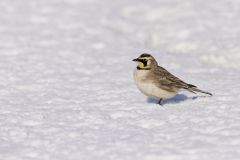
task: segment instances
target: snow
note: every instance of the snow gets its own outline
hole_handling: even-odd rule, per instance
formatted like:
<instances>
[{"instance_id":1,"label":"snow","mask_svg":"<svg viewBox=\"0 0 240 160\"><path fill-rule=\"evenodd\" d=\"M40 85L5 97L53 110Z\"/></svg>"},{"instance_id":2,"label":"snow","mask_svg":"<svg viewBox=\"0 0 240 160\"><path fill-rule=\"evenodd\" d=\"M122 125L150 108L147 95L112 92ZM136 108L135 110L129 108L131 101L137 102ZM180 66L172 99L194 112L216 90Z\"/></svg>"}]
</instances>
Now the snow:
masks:
<instances>
[{"instance_id":1,"label":"snow","mask_svg":"<svg viewBox=\"0 0 240 160\"><path fill-rule=\"evenodd\" d=\"M240 22L239 15L240 1L211 0L207 1L153 0L147 2L142 0L100 0L50 0L32 1L28 0L16 1L1 0L0 5L0 96L0 160L105 160L109 159L120 160L126 159L153 160L210 160L214 159L223 160L229 159L238 160L240 156L240 82L239 26ZM136 66L131 60L144 52L148 52L155 56L160 64L174 74L188 82L213 93L213 97L182 92L172 99L164 101L164 106L156 105L157 100L148 99L138 91L133 81L133 71Z\"/></svg>"}]
</instances>

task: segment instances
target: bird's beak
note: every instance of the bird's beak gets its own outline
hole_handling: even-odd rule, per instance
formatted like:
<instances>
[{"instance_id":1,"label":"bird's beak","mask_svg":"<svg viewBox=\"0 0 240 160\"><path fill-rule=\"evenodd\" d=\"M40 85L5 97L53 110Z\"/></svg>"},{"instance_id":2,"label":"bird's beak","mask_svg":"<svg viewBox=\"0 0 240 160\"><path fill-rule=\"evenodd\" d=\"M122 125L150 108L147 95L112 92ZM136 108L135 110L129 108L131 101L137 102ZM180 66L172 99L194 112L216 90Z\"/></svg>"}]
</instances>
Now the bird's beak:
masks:
<instances>
[{"instance_id":1,"label":"bird's beak","mask_svg":"<svg viewBox=\"0 0 240 160\"><path fill-rule=\"evenodd\" d=\"M138 61L137 57L136 59L131 60L133 61Z\"/></svg>"}]
</instances>

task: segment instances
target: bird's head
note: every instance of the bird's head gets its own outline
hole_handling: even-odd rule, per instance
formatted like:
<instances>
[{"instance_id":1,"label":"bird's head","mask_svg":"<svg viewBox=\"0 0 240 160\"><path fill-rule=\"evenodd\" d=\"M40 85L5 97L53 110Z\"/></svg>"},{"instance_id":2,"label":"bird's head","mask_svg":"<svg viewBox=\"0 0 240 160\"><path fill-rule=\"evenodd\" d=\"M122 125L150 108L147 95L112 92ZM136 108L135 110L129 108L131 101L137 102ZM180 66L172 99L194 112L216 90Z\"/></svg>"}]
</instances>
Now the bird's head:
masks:
<instances>
[{"instance_id":1,"label":"bird's head","mask_svg":"<svg viewBox=\"0 0 240 160\"><path fill-rule=\"evenodd\" d=\"M137 69L142 70L149 70L153 68L158 66L157 62L154 58L154 57L149 54L145 53L141 54L138 58L132 60L136 62L137 62L138 66L137 65Z\"/></svg>"}]
</instances>

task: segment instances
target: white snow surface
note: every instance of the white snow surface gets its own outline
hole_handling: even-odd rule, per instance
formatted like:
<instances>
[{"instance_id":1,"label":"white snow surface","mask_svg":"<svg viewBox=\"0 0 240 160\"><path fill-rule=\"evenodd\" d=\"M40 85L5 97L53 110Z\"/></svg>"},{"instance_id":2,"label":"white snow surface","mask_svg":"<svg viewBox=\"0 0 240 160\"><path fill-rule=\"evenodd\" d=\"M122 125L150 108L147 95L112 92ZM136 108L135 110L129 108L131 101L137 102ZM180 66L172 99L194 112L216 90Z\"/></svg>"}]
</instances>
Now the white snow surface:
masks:
<instances>
[{"instance_id":1,"label":"white snow surface","mask_svg":"<svg viewBox=\"0 0 240 160\"><path fill-rule=\"evenodd\" d=\"M240 0L211 0L205 1L199 0L57 0L0 0L0 127L0 160L7 160L179 160L240 160L240 27ZM138 91L133 81L133 71L136 66L131 60L144 52L148 52L154 55L161 65L182 79L203 89L212 92L214 96L210 97L183 92L178 94L175 98L164 101L164 106L156 105L157 101L148 99Z\"/></svg>"}]
</instances>

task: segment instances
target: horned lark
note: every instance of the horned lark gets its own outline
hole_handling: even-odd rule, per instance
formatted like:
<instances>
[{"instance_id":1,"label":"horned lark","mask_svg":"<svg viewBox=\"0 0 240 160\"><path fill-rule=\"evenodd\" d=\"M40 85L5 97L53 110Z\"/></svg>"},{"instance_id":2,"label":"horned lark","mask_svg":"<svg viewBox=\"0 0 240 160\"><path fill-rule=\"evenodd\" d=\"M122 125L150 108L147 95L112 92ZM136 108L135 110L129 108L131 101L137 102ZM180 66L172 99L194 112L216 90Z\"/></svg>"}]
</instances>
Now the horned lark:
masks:
<instances>
[{"instance_id":1,"label":"horned lark","mask_svg":"<svg viewBox=\"0 0 240 160\"><path fill-rule=\"evenodd\" d=\"M208 92L200 90L195 86L191 84L186 83L180 79L168 72L167 70L160 66L158 66L158 64L154 57L149 54L145 53L133 60L133 61L137 62L138 66L136 68L134 72L134 79L137 86L140 91L147 96L152 98L159 99L159 103L161 106L161 101L164 99L174 97L177 93L178 91L182 90L186 90L193 93L198 92L200 92L212 96L212 94Z\"/></svg>"}]
</instances>

